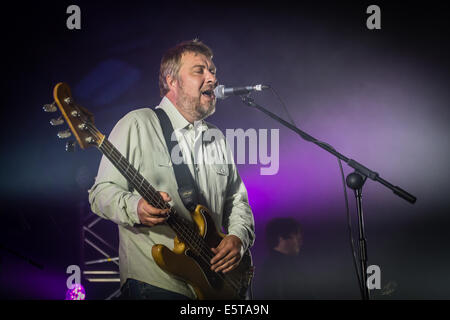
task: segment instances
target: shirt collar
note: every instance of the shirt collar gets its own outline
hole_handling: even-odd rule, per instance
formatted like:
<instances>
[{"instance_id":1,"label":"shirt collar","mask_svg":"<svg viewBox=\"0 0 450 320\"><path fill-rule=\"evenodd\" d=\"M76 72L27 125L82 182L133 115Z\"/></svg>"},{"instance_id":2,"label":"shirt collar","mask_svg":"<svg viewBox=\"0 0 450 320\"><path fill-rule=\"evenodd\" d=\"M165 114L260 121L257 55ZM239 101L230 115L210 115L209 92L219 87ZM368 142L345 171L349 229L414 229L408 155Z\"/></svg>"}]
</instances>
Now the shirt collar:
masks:
<instances>
[{"instance_id":1,"label":"shirt collar","mask_svg":"<svg viewBox=\"0 0 450 320\"><path fill-rule=\"evenodd\" d=\"M173 126L174 130L183 129L188 129L193 127L190 127L191 123L184 118L184 117L173 104L165 95L160 103L160 105L156 108L160 108L164 110L168 116ZM194 122L196 130L204 131L208 129L208 128L204 121L203 120Z\"/></svg>"}]
</instances>

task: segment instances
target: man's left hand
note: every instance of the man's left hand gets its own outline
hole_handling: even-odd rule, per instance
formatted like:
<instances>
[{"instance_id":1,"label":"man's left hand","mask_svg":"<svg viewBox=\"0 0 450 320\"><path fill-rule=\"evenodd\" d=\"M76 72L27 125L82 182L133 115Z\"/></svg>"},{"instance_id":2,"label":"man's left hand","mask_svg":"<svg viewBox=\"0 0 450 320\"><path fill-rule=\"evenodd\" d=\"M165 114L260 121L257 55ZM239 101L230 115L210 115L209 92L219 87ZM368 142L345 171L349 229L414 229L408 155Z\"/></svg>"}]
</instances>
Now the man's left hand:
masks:
<instances>
[{"instance_id":1,"label":"man's left hand","mask_svg":"<svg viewBox=\"0 0 450 320\"><path fill-rule=\"evenodd\" d=\"M233 235L228 235L224 237L217 247L211 249L215 255L211 261L211 270L216 272L223 271L221 272L226 273L237 267L242 257L240 253L241 252L242 242L237 236Z\"/></svg>"}]
</instances>

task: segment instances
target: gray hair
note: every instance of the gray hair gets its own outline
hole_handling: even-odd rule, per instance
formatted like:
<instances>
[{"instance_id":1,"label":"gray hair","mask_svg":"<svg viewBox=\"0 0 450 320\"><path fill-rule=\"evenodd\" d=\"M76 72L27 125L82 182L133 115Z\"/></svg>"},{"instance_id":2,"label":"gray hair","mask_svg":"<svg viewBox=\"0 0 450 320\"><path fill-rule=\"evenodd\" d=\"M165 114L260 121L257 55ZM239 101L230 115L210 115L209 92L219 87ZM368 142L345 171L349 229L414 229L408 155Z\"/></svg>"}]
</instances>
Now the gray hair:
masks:
<instances>
[{"instance_id":1,"label":"gray hair","mask_svg":"<svg viewBox=\"0 0 450 320\"><path fill-rule=\"evenodd\" d=\"M161 60L159 78L159 83L160 93L161 97L165 96L169 90L169 87L165 78L169 75L173 77L177 78L181 65L181 61L182 55L188 52L192 52L197 54L201 54L212 60L213 55L213 51L207 46L197 39L185 41L168 50L163 56Z\"/></svg>"}]
</instances>

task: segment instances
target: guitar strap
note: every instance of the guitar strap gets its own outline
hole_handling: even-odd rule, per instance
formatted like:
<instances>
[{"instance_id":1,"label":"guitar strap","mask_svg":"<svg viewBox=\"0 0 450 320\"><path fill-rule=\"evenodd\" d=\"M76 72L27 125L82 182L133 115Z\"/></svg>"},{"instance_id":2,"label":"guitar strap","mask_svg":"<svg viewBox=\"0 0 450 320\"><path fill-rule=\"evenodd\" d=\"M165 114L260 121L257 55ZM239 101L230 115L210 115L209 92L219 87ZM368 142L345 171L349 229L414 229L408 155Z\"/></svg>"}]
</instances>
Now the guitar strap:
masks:
<instances>
[{"instance_id":1,"label":"guitar strap","mask_svg":"<svg viewBox=\"0 0 450 320\"><path fill-rule=\"evenodd\" d=\"M171 139L174 130L171 122L165 111L160 108L154 109L154 110L159 120L163 133L168 150L170 159L175 175L178 187L178 192L181 199L184 205L189 212L193 212L198 204L198 198L196 185L187 165L183 160L180 164L173 164L171 157L171 152L173 148L177 146L178 142ZM180 148L180 153L182 157L182 150Z\"/></svg>"}]
</instances>

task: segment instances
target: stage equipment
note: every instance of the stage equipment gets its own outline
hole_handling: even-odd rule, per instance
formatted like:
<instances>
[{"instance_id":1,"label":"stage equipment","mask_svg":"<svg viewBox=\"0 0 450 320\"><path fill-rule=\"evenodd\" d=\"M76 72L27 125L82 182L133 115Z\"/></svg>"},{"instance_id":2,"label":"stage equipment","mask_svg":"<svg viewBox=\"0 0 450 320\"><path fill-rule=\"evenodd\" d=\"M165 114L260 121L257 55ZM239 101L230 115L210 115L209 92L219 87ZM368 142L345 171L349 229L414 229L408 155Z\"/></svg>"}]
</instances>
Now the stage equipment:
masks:
<instances>
[{"instance_id":1,"label":"stage equipment","mask_svg":"<svg viewBox=\"0 0 450 320\"><path fill-rule=\"evenodd\" d=\"M119 264L119 260L117 248L108 241L98 231L94 231L94 227L105 220L90 212L85 218L83 215L86 210L81 210L80 214L82 215L82 227L81 232L82 252L81 256L83 278L92 283L120 283ZM90 247L99 255L97 259L86 260L85 248L86 246ZM105 300L109 300L118 297L120 294L120 286L105 298Z\"/></svg>"},{"instance_id":2,"label":"stage equipment","mask_svg":"<svg viewBox=\"0 0 450 320\"><path fill-rule=\"evenodd\" d=\"M354 190L357 206L359 233L360 265L361 281L360 285L362 298L364 300L370 300L370 295L367 283L367 263L368 259L367 248L367 243L365 233L362 203L362 189L367 177L380 183L394 192L398 196L413 204L415 203L417 198L411 194L397 186L395 186L380 177L378 173L373 171L356 161L348 158L337 151L328 144L320 141L269 111L255 102L249 95L241 95L240 98L245 105L256 108L298 134L305 140L313 143L325 150L346 163L356 171L347 176L346 182L348 186Z\"/></svg>"},{"instance_id":3,"label":"stage equipment","mask_svg":"<svg viewBox=\"0 0 450 320\"><path fill-rule=\"evenodd\" d=\"M221 99L225 99L230 96L235 95L241 95L248 94L255 91L261 91L267 89L269 89L269 86L259 84L254 86L238 87L226 87L222 85L217 86L214 90L214 94L216 98Z\"/></svg>"}]
</instances>

